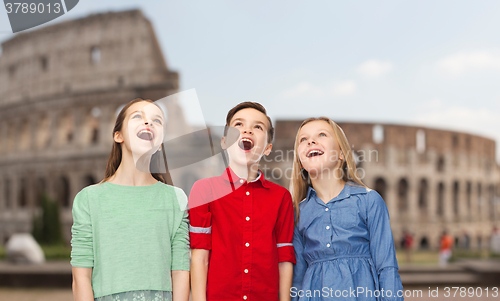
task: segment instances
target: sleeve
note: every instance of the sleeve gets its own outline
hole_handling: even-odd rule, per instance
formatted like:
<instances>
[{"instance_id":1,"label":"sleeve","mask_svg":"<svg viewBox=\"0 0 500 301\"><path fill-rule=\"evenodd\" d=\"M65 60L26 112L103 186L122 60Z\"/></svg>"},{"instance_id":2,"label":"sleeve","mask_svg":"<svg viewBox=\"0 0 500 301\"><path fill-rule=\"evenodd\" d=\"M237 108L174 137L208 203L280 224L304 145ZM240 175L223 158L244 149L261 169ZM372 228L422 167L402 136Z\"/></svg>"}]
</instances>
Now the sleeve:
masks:
<instances>
[{"instance_id":1,"label":"sleeve","mask_svg":"<svg viewBox=\"0 0 500 301\"><path fill-rule=\"evenodd\" d=\"M180 217L180 221L173 237L171 245L172 251L171 266L171 270L179 270L190 271L189 245L189 235L188 226L189 228L188 214L187 210L180 209L176 214ZM184 197L184 204L187 200L187 197L184 192L180 188L177 197Z\"/></svg>"},{"instance_id":2,"label":"sleeve","mask_svg":"<svg viewBox=\"0 0 500 301\"><path fill-rule=\"evenodd\" d=\"M297 227L295 227L293 239L293 244L295 252L296 263L293 270L293 279L291 295L292 297L292 301L298 300L298 293L302 288L302 283L305 272L307 268L307 263L303 257L304 245L302 238L299 232ZM295 290L295 295L294 293Z\"/></svg>"},{"instance_id":3,"label":"sleeve","mask_svg":"<svg viewBox=\"0 0 500 301\"><path fill-rule=\"evenodd\" d=\"M212 228L210 206L209 197L210 199L210 192L202 185L200 181L196 181L192 188L189 197L189 213L190 217L189 226L190 243L191 249L202 249L211 250L212 246Z\"/></svg>"},{"instance_id":4,"label":"sleeve","mask_svg":"<svg viewBox=\"0 0 500 301\"><path fill-rule=\"evenodd\" d=\"M395 300L399 301L404 299L402 295L403 291L402 281L398 272L398 266L395 251L395 247L391 229L388 210L384 201L378 192L373 190L367 194L370 200L367 215L367 221L370 238L370 250L372 258L374 262L376 271L379 277L380 291L384 290L382 301ZM391 291L391 297L388 297L386 291Z\"/></svg>"},{"instance_id":5,"label":"sleeve","mask_svg":"<svg viewBox=\"0 0 500 301\"><path fill-rule=\"evenodd\" d=\"M286 261L291 262L295 265L295 255L293 245L293 237L294 217L293 212L292 199L290 194L287 190L283 198L279 209L277 221L275 225L275 235L277 243L278 253L278 262L282 262Z\"/></svg>"},{"instance_id":6,"label":"sleeve","mask_svg":"<svg viewBox=\"0 0 500 301\"><path fill-rule=\"evenodd\" d=\"M72 235L71 244L72 249L71 252L71 260L70 262L73 267L81 267L90 268L94 267L93 239L92 226L88 200L88 192L84 189L78 193L75 197L72 210L73 222L71 230Z\"/></svg>"}]
</instances>

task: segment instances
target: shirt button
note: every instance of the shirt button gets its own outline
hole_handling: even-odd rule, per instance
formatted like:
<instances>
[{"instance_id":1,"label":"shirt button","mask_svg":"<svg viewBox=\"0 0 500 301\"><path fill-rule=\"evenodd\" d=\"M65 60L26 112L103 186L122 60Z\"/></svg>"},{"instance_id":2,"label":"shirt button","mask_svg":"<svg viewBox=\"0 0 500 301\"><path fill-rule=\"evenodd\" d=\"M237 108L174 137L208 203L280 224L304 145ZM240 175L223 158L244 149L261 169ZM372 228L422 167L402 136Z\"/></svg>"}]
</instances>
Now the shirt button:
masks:
<instances>
[{"instance_id":1,"label":"shirt button","mask_svg":"<svg viewBox=\"0 0 500 301\"><path fill-rule=\"evenodd\" d=\"M329 209L327 208L325 208L325 211L329 211Z\"/></svg>"},{"instance_id":2,"label":"shirt button","mask_svg":"<svg viewBox=\"0 0 500 301\"><path fill-rule=\"evenodd\" d=\"M248 269L245 269L244 272L247 273L248 273Z\"/></svg>"},{"instance_id":3,"label":"shirt button","mask_svg":"<svg viewBox=\"0 0 500 301\"><path fill-rule=\"evenodd\" d=\"M246 194L247 196L251 193L247 191Z\"/></svg>"},{"instance_id":4,"label":"shirt button","mask_svg":"<svg viewBox=\"0 0 500 301\"><path fill-rule=\"evenodd\" d=\"M246 221L249 221L250 219L251 218L247 216L246 219Z\"/></svg>"},{"instance_id":5,"label":"shirt button","mask_svg":"<svg viewBox=\"0 0 500 301\"><path fill-rule=\"evenodd\" d=\"M248 247L249 247L249 243L245 243L245 246Z\"/></svg>"},{"instance_id":6,"label":"shirt button","mask_svg":"<svg viewBox=\"0 0 500 301\"><path fill-rule=\"evenodd\" d=\"M328 249L330 246L330 244L327 244Z\"/></svg>"},{"instance_id":7,"label":"shirt button","mask_svg":"<svg viewBox=\"0 0 500 301\"><path fill-rule=\"evenodd\" d=\"M328 226L326 226L327 231L330 227Z\"/></svg>"},{"instance_id":8,"label":"shirt button","mask_svg":"<svg viewBox=\"0 0 500 301\"><path fill-rule=\"evenodd\" d=\"M247 296L245 294L243 297L244 300L247 300Z\"/></svg>"},{"instance_id":9,"label":"shirt button","mask_svg":"<svg viewBox=\"0 0 500 301\"><path fill-rule=\"evenodd\" d=\"M240 179L240 183L244 183L244 180L242 179Z\"/></svg>"}]
</instances>

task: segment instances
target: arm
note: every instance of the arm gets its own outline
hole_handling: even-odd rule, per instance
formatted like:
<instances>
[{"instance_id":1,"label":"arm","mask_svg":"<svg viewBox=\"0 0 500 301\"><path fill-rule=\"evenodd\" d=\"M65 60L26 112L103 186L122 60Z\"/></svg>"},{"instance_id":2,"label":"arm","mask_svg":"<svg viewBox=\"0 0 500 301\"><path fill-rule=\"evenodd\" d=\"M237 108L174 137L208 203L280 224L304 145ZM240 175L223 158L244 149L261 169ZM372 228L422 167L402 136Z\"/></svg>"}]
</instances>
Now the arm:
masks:
<instances>
[{"instance_id":1,"label":"arm","mask_svg":"<svg viewBox=\"0 0 500 301\"><path fill-rule=\"evenodd\" d=\"M90 301L94 300L93 296L92 279L92 273L94 264L92 227L87 194L85 190L81 190L75 197L73 204L72 214L73 216L73 224L71 230L72 235L71 244L72 248L71 253L71 260L73 279L72 287L75 301Z\"/></svg>"},{"instance_id":2,"label":"arm","mask_svg":"<svg viewBox=\"0 0 500 301\"><path fill-rule=\"evenodd\" d=\"M297 227L295 227L294 234L293 243L295 252L296 262L294 266L293 273L293 281L292 285L294 288L294 295L300 290L302 289L302 282L305 272L307 269L307 263L304 258L303 254L304 250L303 242L300 234ZM291 300L297 300L299 296L294 296Z\"/></svg>"},{"instance_id":3,"label":"arm","mask_svg":"<svg viewBox=\"0 0 500 301\"><path fill-rule=\"evenodd\" d=\"M369 200L368 204L367 221L370 238L370 251L379 278L380 290L384 290L384 297L380 300L404 300L404 297L397 297L398 290L403 290L402 282L398 270L398 266L395 251L394 242L390 225L389 215L387 207L381 196L375 191L369 191L368 196ZM392 297L388 298L385 293L389 289L392 293Z\"/></svg>"},{"instance_id":4,"label":"arm","mask_svg":"<svg viewBox=\"0 0 500 301\"><path fill-rule=\"evenodd\" d=\"M172 273L172 293L173 301L185 301L189 300L189 271L179 270L173 270Z\"/></svg>"},{"instance_id":5,"label":"arm","mask_svg":"<svg viewBox=\"0 0 500 301\"><path fill-rule=\"evenodd\" d=\"M293 244L293 234L294 220L292 200L290 193L286 191L281 202L275 227L275 235L277 243L279 268L279 297L280 301L290 300L290 291L292 282L293 264L295 264L295 256Z\"/></svg>"},{"instance_id":6,"label":"arm","mask_svg":"<svg viewBox=\"0 0 500 301\"><path fill-rule=\"evenodd\" d=\"M289 301L291 300L290 293L290 289L292 285L293 269L293 264L290 262L285 262L280 262L279 265L279 300L282 301Z\"/></svg>"},{"instance_id":7,"label":"arm","mask_svg":"<svg viewBox=\"0 0 500 301\"><path fill-rule=\"evenodd\" d=\"M90 268L72 267L72 272L73 278L72 287L74 299L76 301L93 301L94 299L93 291L91 283L92 271L94 269Z\"/></svg>"},{"instance_id":8,"label":"arm","mask_svg":"<svg viewBox=\"0 0 500 301\"><path fill-rule=\"evenodd\" d=\"M209 250L199 249L192 249L191 272L191 281L192 297L193 301L206 301L206 292L207 280L209 257Z\"/></svg>"},{"instance_id":9,"label":"arm","mask_svg":"<svg viewBox=\"0 0 500 301\"><path fill-rule=\"evenodd\" d=\"M209 254L212 247L212 228L210 206L208 201L212 198L209 194L210 189L203 187L202 182L199 181L194 184L189 197L190 219L189 229L190 239L190 243L192 251L191 256L191 288L193 301L206 301L207 280L209 261Z\"/></svg>"},{"instance_id":10,"label":"arm","mask_svg":"<svg viewBox=\"0 0 500 301\"><path fill-rule=\"evenodd\" d=\"M189 295L189 233L188 229L189 225L188 214L186 210L184 210L185 206L182 206L175 216L177 221L180 219L179 225L172 239L171 248L171 252L172 256L171 260L172 290L173 301L189 301ZM187 205L187 197L181 189L178 189L176 193L179 202L178 203L183 205Z\"/></svg>"}]
</instances>

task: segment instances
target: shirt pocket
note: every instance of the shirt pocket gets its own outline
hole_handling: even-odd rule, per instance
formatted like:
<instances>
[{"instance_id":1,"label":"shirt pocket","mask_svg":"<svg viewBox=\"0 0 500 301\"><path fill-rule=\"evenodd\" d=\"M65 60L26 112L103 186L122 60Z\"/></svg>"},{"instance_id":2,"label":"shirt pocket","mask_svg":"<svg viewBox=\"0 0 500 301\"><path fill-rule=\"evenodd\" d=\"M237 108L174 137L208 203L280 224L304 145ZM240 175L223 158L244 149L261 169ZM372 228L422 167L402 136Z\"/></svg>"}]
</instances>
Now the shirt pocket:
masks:
<instances>
[{"instance_id":1,"label":"shirt pocket","mask_svg":"<svg viewBox=\"0 0 500 301\"><path fill-rule=\"evenodd\" d=\"M347 229L352 228L358 225L359 220L358 216L358 212L357 208L351 207L338 207L340 208L336 208L336 218L335 222L342 228Z\"/></svg>"}]
</instances>

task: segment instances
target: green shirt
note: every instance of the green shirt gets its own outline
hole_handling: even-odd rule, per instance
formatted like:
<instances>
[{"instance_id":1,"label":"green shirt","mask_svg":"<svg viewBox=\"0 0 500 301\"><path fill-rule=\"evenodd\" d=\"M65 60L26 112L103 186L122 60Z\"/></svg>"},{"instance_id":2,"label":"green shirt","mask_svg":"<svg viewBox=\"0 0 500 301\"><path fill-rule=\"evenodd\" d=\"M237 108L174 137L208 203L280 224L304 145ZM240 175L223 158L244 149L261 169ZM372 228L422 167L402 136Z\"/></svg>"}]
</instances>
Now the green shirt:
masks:
<instances>
[{"instance_id":1,"label":"green shirt","mask_svg":"<svg viewBox=\"0 0 500 301\"><path fill-rule=\"evenodd\" d=\"M155 290L172 291L171 270L189 270L189 243L187 207L187 198L182 189L159 182L145 186L128 186L106 182L85 187L74 198L73 211L71 266L93 268L92 277L92 285L95 298L121 292L137 290Z\"/></svg>"}]
</instances>

